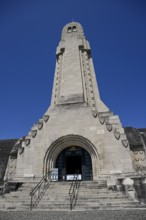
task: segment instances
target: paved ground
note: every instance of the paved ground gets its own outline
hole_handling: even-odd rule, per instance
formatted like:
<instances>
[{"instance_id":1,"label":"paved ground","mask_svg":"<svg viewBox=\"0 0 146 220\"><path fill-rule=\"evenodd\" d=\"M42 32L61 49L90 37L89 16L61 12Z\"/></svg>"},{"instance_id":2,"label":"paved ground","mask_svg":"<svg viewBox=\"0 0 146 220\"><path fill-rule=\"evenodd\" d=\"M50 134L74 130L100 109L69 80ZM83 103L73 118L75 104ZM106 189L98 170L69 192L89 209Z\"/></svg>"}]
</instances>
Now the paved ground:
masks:
<instances>
[{"instance_id":1,"label":"paved ground","mask_svg":"<svg viewBox=\"0 0 146 220\"><path fill-rule=\"evenodd\" d=\"M106 210L102 211L79 211L81 212L74 211L70 212L70 211L65 212L61 211L56 212L50 211L52 212L44 211L1 211L0 214L0 220L146 220L146 210L120 210L116 211L112 210L108 211L109 210Z\"/></svg>"}]
</instances>

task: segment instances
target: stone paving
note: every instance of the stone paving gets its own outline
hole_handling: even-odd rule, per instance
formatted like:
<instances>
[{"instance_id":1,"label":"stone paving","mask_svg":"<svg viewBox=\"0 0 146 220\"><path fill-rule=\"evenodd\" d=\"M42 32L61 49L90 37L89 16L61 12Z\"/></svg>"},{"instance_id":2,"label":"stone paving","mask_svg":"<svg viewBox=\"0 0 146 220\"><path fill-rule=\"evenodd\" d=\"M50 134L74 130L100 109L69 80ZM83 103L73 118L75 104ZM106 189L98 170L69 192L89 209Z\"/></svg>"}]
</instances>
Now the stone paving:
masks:
<instances>
[{"instance_id":1,"label":"stone paving","mask_svg":"<svg viewBox=\"0 0 146 220\"><path fill-rule=\"evenodd\" d=\"M79 211L81 212L73 211L66 211L68 212L59 211L53 212L55 211L1 211L0 214L0 220L47 220L146 220L146 210L99 210L97 211Z\"/></svg>"}]
</instances>

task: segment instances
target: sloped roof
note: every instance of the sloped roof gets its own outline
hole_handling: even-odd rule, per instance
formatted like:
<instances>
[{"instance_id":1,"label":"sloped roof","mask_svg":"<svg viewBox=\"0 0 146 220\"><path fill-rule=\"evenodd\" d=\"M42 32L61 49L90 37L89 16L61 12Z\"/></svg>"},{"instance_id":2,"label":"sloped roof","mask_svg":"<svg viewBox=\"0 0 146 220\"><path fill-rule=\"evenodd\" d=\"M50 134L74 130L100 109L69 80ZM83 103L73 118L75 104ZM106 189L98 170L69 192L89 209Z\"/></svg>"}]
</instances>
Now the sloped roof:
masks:
<instances>
[{"instance_id":1,"label":"sloped roof","mask_svg":"<svg viewBox=\"0 0 146 220\"><path fill-rule=\"evenodd\" d=\"M141 135L142 136L146 146L146 128L141 128L143 129L138 129Z\"/></svg>"},{"instance_id":2,"label":"sloped roof","mask_svg":"<svg viewBox=\"0 0 146 220\"><path fill-rule=\"evenodd\" d=\"M18 139L9 139L7 140L0 140L0 181L2 181L5 173L5 171L7 164L10 153L13 147L17 140Z\"/></svg>"},{"instance_id":3,"label":"sloped roof","mask_svg":"<svg viewBox=\"0 0 146 220\"><path fill-rule=\"evenodd\" d=\"M16 143L17 139L9 139L7 140L0 140L0 154L3 153L8 154L6 153L10 153L11 150L15 143Z\"/></svg>"},{"instance_id":4,"label":"sloped roof","mask_svg":"<svg viewBox=\"0 0 146 220\"><path fill-rule=\"evenodd\" d=\"M16 141L12 148L10 152L10 155L15 155L16 157L18 150L18 148L21 147L22 143L22 142L25 138L25 136L21 138Z\"/></svg>"},{"instance_id":5,"label":"sloped roof","mask_svg":"<svg viewBox=\"0 0 146 220\"><path fill-rule=\"evenodd\" d=\"M146 145L146 131L145 127L144 129L138 129L131 127L127 127L125 128L124 128L127 138L131 147L134 146L132 147L137 146L137 147L139 146L143 146L145 142Z\"/></svg>"}]
</instances>

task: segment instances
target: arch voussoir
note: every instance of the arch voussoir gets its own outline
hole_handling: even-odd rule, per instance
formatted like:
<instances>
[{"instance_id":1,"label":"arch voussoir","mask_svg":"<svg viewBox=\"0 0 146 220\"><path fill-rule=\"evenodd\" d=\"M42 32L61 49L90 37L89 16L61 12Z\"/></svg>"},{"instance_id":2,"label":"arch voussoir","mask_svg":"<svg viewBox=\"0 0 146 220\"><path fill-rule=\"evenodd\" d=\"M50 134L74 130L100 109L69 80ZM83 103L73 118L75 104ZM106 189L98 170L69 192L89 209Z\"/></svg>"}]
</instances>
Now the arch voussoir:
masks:
<instances>
[{"instance_id":1,"label":"arch voussoir","mask_svg":"<svg viewBox=\"0 0 146 220\"><path fill-rule=\"evenodd\" d=\"M99 156L99 153L98 155L97 149L87 138L83 137L84 136L69 134L71 135L68 135L60 137L53 142L47 150L45 155L44 160L43 174L46 175L51 169L55 167L56 160L61 151L62 151L66 148L72 146L77 146L81 147L87 151L91 157L92 161L96 161L93 159L97 158L98 160Z\"/></svg>"}]
</instances>

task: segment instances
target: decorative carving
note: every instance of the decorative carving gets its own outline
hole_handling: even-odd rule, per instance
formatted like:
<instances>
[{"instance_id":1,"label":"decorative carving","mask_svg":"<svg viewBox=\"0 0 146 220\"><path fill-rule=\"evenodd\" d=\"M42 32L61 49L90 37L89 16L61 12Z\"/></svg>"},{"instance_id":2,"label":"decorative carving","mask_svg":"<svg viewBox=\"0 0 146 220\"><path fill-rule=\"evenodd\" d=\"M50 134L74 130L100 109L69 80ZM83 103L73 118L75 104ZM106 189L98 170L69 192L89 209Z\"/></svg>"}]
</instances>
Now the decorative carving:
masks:
<instances>
[{"instance_id":1,"label":"decorative carving","mask_svg":"<svg viewBox=\"0 0 146 220\"><path fill-rule=\"evenodd\" d=\"M112 125L108 123L106 123L106 127L108 131L112 131Z\"/></svg>"},{"instance_id":2,"label":"decorative carving","mask_svg":"<svg viewBox=\"0 0 146 220\"><path fill-rule=\"evenodd\" d=\"M44 120L46 123L49 119L49 115L44 115Z\"/></svg>"},{"instance_id":3,"label":"decorative carving","mask_svg":"<svg viewBox=\"0 0 146 220\"><path fill-rule=\"evenodd\" d=\"M33 130L31 131L31 135L34 139L37 134L37 130Z\"/></svg>"},{"instance_id":4,"label":"decorative carving","mask_svg":"<svg viewBox=\"0 0 146 220\"><path fill-rule=\"evenodd\" d=\"M76 151L76 146L71 146L70 149L70 151Z\"/></svg>"},{"instance_id":5,"label":"decorative carving","mask_svg":"<svg viewBox=\"0 0 146 220\"><path fill-rule=\"evenodd\" d=\"M138 151L134 151L134 154L138 154Z\"/></svg>"},{"instance_id":6,"label":"decorative carving","mask_svg":"<svg viewBox=\"0 0 146 220\"><path fill-rule=\"evenodd\" d=\"M103 118L103 117L99 115L98 118L99 116L99 120L101 124L104 124L105 120L105 118Z\"/></svg>"},{"instance_id":7,"label":"decorative carving","mask_svg":"<svg viewBox=\"0 0 146 220\"><path fill-rule=\"evenodd\" d=\"M139 175L143 175L146 174L146 159L144 151L142 148L138 148L133 151L132 152L132 156L133 164L135 168L135 169Z\"/></svg>"},{"instance_id":8,"label":"decorative carving","mask_svg":"<svg viewBox=\"0 0 146 220\"><path fill-rule=\"evenodd\" d=\"M97 117L97 111L95 110L93 110L92 113L95 118Z\"/></svg>"},{"instance_id":9,"label":"decorative carving","mask_svg":"<svg viewBox=\"0 0 146 220\"><path fill-rule=\"evenodd\" d=\"M140 184L141 186L142 182L142 179L140 178L134 178L134 184L139 185Z\"/></svg>"},{"instance_id":10,"label":"decorative carving","mask_svg":"<svg viewBox=\"0 0 146 220\"><path fill-rule=\"evenodd\" d=\"M84 48L80 48L81 54L80 52L81 56L83 69L84 75L85 86L86 90L87 104L91 107L92 113L94 117L98 117L92 112L96 111L96 108L94 95L93 91L92 80L90 72L91 72L90 67L89 59L88 56L87 52Z\"/></svg>"},{"instance_id":11,"label":"decorative carving","mask_svg":"<svg viewBox=\"0 0 146 220\"><path fill-rule=\"evenodd\" d=\"M43 126L43 124L44 123L40 122L38 124L38 129L41 130Z\"/></svg>"},{"instance_id":12,"label":"decorative carving","mask_svg":"<svg viewBox=\"0 0 146 220\"><path fill-rule=\"evenodd\" d=\"M63 50L65 49L61 50L59 55L58 58L57 66L56 70L57 68L56 72L56 76L54 85L55 89L54 98L54 105L55 105L59 102L60 98L61 83L61 76L62 64L63 54L65 50Z\"/></svg>"},{"instance_id":13,"label":"decorative carving","mask_svg":"<svg viewBox=\"0 0 146 220\"><path fill-rule=\"evenodd\" d=\"M117 139L121 138L120 137L120 132L118 132L115 128L114 135L116 138Z\"/></svg>"},{"instance_id":14,"label":"decorative carving","mask_svg":"<svg viewBox=\"0 0 146 220\"><path fill-rule=\"evenodd\" d=\"M30 143L30 139L25 139L25 144L27 147Z\"/></svg>"},{"instance_id":15,"label":"decorative carving","mask_svg":"<svg viewBox=\"0 0 146 220\"><path fill-rule=\"evenodd\" d=\"M123 140L121 141L123 145L123 146L127 148L128 146L128 140Z\"/></svg>"},{"instance_id":16,"label":"decorative carving","mask_svg":"<svg viewBox=\"0 0 146 220\"><path fill-rule=\"evenodd\" d=\"M55 140L46 151L43 164L44 164L43 169L43 173L45 176L47 172L48 174L48 170L52 167L51 163L52 159L51 159L53 154L54 158L55 157L64 149L70 146L79 146L83 148L88 151L88 153L92 156L90 157L97 158L97 157L99 158L102 153L102 149L100 149L100 145L97 153L97 149L91 142L91 141L84 137L79 135L69 134L71 135L68 135L62 136ZM50 158L49 163L48 165L48 158ZM65 144L62 144L63 143Z\"/></svg>"},{"instance_id":17,"label":"decorative carving","mask_svg":"<svg viewBox=\"0 0 146 220\"><path fill-rule=\"evenodd\" d=\"M24 147L19 147L19 150L18 151L20 155L23 153L24 149Z\"/></svg>"}]
</instances>

